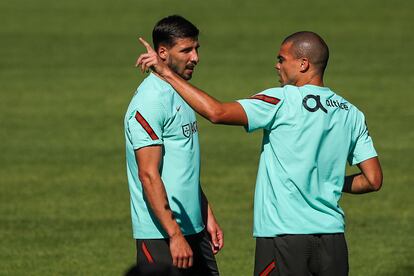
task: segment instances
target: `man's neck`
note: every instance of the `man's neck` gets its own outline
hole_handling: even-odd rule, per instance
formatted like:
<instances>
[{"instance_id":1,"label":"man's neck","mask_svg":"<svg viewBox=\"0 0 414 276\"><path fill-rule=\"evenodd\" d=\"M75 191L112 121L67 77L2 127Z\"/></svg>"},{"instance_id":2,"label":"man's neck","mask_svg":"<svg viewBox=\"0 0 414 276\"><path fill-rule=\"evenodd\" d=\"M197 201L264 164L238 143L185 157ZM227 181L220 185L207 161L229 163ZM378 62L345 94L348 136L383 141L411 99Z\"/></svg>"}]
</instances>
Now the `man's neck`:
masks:
<instances>
[{"instance_id":1,"label":"man's neck","mask_svg":"<svg viewBox=\"0 0 414 276\"><path fill-rule=\"evenodd\" d=\"M296 86L301 87L299 86L309 85L313 85L317 86L324 87L323 76L317 75L312 75L314 76L305 77L301 79L296 82Z\"/></svg>"}]
</instances>

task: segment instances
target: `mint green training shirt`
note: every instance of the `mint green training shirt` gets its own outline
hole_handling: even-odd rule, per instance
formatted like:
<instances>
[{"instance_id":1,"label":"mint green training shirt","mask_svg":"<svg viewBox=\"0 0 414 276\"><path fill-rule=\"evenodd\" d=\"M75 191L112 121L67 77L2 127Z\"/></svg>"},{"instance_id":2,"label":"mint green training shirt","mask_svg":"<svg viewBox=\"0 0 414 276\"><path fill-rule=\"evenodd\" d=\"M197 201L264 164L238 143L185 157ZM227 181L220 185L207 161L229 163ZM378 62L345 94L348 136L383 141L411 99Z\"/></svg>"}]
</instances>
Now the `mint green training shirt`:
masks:
<instances>
[{"instance_id":1,"label":"mint green training shirt","mask_svg":"<svg viewBox=\"0 0 414 276\"><path fill-rule=\"evenodd\" d=\"M199 180L200 172L200 160L198 132L195 114L191 108L170 85L151 73L139 86L128 107L124 121L126 145L127 172L130 194L130 200L133 234L134 239L155 239L168 237L152 210L144 195L141 181L138 176L138 169L134 151L147 146L158 145L162 146L162 158L159 171L165 187L170 207L184 235L194 234L203 230L204 226L201 213L201 192Z\"/></svg>"},{"instance_id":2,"label":"mint green training shirt","mask_svg":"<svg viewBox=\"0 0 414 276\"><path fill-rule=\"evenodd\" d=\"M270 88L248 99L239 100L247 115L249 132L263 128L263 139L258 171L254 201L254 228L253 233L255 237L273 237L284 234L308 234L339 233L344 232L344 213L338 203L340 199L344 182L346 161L354 165L377 155L367 129L363 113L350 103L326 87L307 85L300 87L288 85L281 88Z\"/></svg>"}]
</instances>

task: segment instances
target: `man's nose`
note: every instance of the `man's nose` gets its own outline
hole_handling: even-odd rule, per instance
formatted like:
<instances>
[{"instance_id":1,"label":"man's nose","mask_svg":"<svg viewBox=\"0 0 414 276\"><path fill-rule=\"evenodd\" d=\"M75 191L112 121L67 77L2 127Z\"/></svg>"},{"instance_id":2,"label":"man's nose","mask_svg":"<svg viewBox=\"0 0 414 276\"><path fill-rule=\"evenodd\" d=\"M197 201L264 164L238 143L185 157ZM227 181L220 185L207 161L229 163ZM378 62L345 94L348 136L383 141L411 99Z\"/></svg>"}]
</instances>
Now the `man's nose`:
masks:
<instances>
[{"instance_id":1,"label":"man's nose","mask_svg":"<svg viewBox=\"0 0 414 276\"><path fill-rule=\"evenodd\" d=\"M280 70L280 64L281 63L277 62L274 67L276 70Z\"/></svg>"},{"instance_id":2,"label":"man's nose","mask_svg":"<svg viewBox=\"0 0 414 276\"><path fill-rule=\"evenodd\" d=\"M199 61L199 56L197 51L195 50L193 50L192 53L191 58L191 62L195 63L196 65Z\"/></svg>"}]
</instances>

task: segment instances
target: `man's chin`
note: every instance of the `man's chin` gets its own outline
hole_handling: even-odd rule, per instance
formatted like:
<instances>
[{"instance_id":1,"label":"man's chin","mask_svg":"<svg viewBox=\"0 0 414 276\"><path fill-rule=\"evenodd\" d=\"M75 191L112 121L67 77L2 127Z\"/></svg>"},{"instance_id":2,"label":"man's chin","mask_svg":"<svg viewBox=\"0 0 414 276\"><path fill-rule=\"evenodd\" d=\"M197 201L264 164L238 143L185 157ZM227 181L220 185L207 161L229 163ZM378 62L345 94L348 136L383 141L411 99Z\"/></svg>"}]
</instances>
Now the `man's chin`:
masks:
<instances>
[{"instance_id":1,"label":"man's chin","mask_svg":"<svg viewBox=\"0 0 414 276\"><path fill-rule=\"evenodd\" d=\"M191 79L192 77L192 72L193 74L192 70L187 70L187 69L183 71L175 70L173 68L173 71L183 79L187 81Z\"/></svg>"},{"instance_id":2,"label":"man's chin","mask_svg":"<svg viewBox=\"0 0 414 276\"><path fill-rule=\"evenodd\" d=\"M185 80L187 81L191 79L192 78L192 74L182 74L181 77Z\"/></svg>"}]
</instances>

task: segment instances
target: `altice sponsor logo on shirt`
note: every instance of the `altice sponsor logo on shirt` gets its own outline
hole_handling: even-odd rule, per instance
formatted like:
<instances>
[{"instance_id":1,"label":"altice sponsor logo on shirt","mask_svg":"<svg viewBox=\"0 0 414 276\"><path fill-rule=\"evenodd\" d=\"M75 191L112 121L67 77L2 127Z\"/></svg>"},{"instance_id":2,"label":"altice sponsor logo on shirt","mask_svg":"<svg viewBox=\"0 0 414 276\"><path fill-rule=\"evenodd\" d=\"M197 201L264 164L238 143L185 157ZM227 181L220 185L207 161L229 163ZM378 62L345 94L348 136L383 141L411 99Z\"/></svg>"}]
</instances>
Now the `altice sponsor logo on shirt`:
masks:
<instances>
[{"instance_id":1,"label":"altice sponsor logo on shirt","mask_svg":"<svg viewBox=\"0 0 414 276\"><path fill-rule=\"evenodd\" d=\"M348 110L349 109L347 105L345 103L341 103L337 100L335 100L327 99L326 101L326 105L330 107L337 107L344 110Z\"/></svg>"},{"instance_id":2,"label":"altice sponsor logo on shirt","mask_svg":"<svg viewBox=\"0 0 414 276\"><path fill-rule=\"evenodd\" d=\"M327 109L322 105L321 100L319 95L308 95L303 99L302 103L306 110L310 112L315 112L319 110L320 109L325 113L327 113ZM334 108L339 108L343 110L347 110L349 109L347 105L345 103L341 103L337 100L327 99L325 104L329 107Z\"/></svg>"}]
</instances>

